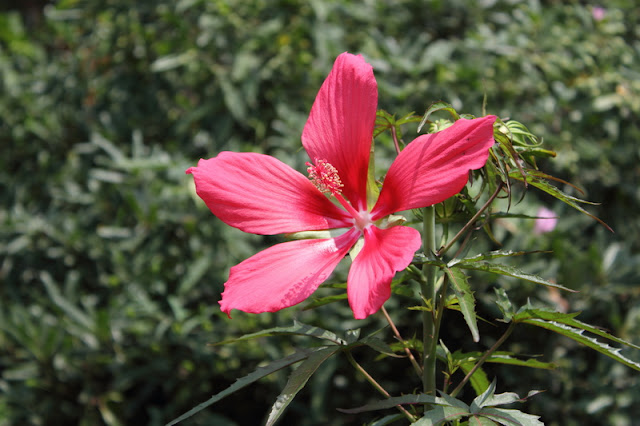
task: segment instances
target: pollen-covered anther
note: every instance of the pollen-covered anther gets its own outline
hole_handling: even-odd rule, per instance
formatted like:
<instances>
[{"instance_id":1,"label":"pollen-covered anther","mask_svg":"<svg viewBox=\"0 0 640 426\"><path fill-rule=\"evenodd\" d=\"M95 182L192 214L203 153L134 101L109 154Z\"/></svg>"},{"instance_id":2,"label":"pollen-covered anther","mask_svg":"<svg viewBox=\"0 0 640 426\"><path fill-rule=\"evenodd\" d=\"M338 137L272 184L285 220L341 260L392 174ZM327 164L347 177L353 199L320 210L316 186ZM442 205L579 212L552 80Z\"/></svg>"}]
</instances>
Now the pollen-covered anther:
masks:
<instances>
[{"instance_id":1,"label":"pollen-covered anther","mask_svg":"<svg viewBox=\"0 0 640 426\"><path fill-rule=\"evenodd\" d=\"M320 160L316 159L314 164L307 162L306 164L309 177L312 182L320 191L334 196L341 193L343 185L341 181L336 168L325 160Z\"/></svg>"}]
</instances>

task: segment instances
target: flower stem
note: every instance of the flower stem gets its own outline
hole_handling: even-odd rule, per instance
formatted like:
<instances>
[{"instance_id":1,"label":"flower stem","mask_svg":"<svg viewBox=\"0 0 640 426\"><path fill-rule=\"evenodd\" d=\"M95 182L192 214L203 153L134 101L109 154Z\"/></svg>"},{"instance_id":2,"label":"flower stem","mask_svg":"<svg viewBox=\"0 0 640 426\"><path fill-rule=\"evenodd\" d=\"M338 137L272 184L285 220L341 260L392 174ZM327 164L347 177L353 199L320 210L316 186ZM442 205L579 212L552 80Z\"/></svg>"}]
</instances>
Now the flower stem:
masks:
<instances>
[{"instance_id":1,"label":"flower stem","mask_svg":"<svg viewBox=\"0 0 640 426\"><path fill-rule=\"evenodd\" d=\"M422 312L423 328L423 371L422 380L424 393L434 395L436 389L435 380L437 333L435 320L437 305L436 307L435 272L435 266L424 264L422 271L425 280L421 284L422 295L425 301L431 301L432 311L425 310ZM435 250L435 210L434 206L428 206L423 209L423 250L428 259L434 256Z\"/></svg>"}]
</instances>

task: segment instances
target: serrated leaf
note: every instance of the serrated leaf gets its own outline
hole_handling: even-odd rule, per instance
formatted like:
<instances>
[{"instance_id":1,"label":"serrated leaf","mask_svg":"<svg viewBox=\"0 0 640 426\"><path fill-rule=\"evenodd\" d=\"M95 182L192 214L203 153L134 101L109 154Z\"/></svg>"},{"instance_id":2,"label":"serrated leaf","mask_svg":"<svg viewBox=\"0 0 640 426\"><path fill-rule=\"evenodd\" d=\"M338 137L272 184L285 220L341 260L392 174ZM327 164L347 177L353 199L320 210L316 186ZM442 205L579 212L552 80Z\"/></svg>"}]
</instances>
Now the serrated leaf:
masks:
<instances>
[{"instance_id":1,"label":"serrated leaf","mask_svg":"<svg viewBox=\"0 0 640 426\"><path fill-rule=\"evenodd\" d=\"M467 276L458 268L451 268L445 267L444 269L446 274L449 279L451 287L456 295L460 309L467 324L471 332L474 342L479 342L479 334L475 310L475 299L469 285Z\"/></svg>"},{"instance_id":2,"label":"serrated leaf","mask_svg":"<svg viewBox=\"0 0 640 426\"><path fill-rule=\"evenodd\" d=\"M502 313L503 314L503 318L506 322L510 322L515 312L515 309L504 289L500 288L494 288L494 292L496 293L496 304Z\"/></svg>"},{"instance_id":3,"label":"serrated leaf","mask_svg":"<svg viewBox=\"0 0 640 426\"><path fill-rule=\"evenodd\" d=\"M438 426L443 424L446 422L451 422L460 419L469 415L469 413L457 407L445 406L437 406L423 414L422 418L412 424L412 426Z\"/></svg>"},{"instance_id":4,"label":"serrated leaf","mask_svg":"<svg viewBox=\"0 0 640 426\"><path fill-rule=\"evenodd\" d=\"M364 412L380 410L392 408L398 405L430 404L441 404L448 405L444 399L430 395L422 394L412 394L395 397L391 397L387 399L373 402L356 408L348 409L338 408L338 411L348 414L356 414Z\"/></svg>"},{"instance_id":5,"label":"serrated leaf","mask_svg":"<svg viewBox=\"0 0 640 426\"><path fill-rule=\"evenodd\" d=\"M576 291L545 279L536 275L526 273L512 266L491 263L486 261L478 261L469 263L462 262L456 265L459 268L483 271L521 279L538 284L563 290L575 293Z\"/></svg>"},{"instance_id":6,"label":"serrated leaf","mask_svg":"<svg viewBox=\"0 0 640 426\"><path fill-rule=\"evenodd\" d=\"M281 359L271 362L268 366L258 368L251 373L237 380L230 386L221 392L212 396L210 399L198 405L182 415L168 423L166 426L172 426L190 417L222 399L227 396L245 387L266 376L283 368L301 361L307 358L314 353L314 350L302 350Z\"/></svg>"},{"instance_id":7,"label":"serrated leaf","mask_svg":"<svg viewBox=\"0 0 640 426\"><path fill-rule=\"evenodd\" d=\"M545 426L539 419L540 417L522 412L518 410L510 409L500 409L488 407L482 410L481 415L488 417L505 426Z\"/></svg>"},{"instance_id":8,"label":"serrated leaf","mask_svg":"<svg viewBox=\"0 0 640 426\"><path fill-rule=\"evenodd\" d=\"M519 252L498 250L497 251L493 251L476 255L471 257L460 259L455 259L449 262L447 266L451 267L457 264L464 263L466 264L476 262L497 259L497 258L512 257L521 256L531 254L540 253L543 251L517 251Z\"/></svg>"},{"instance_id":9,"label":"serrated leaf","mask_svg":"<svg viewBox=\"0 0 640 426\"><path fill-rule=\"evenodd\" d=\"M294 321L294 325L290 327L278 327L264 330L254 333L244 335L237 338L228 339L220 342L214 343L215 346L220 345L253 339L261 337L265 337L277 335L300 335L312 337L330 341L338 345L345 345L348 343L333 332L317 327L308 325Z\"/></svg>"},{"instance_id":10,"label":"serrated leaf","mask_svg":"<svg viewBox=\"0 0 640 426\"><path fill-rule=\"evenodd\" d=\"M567 204L575 209L597 221L613 233L613 230L602 220L588 212L579 205L582 204L598 204L576 198L564 193L559 189L543 179L548 178L548 176L540 177L532 176L537 171L527 170L527 174L526 178L512 171L509 174L510 177L527 183L547 193L557 199ZM540 172L537 174L540 176L545 175Z\"/></svg>"},{"instance_id":11,"label":"serrated leaf","mask_svg":"<svg viewBox=\"0 0 640 426\"><path fill-rule=\"evenodd\" d=\"M612 341L635 349L640 350L640 346L634 344L612 335L598 328L580 321L574 318L580 314L578 313L560 313L541 310L526 310L521 313L520 312L515 316L519 319L526 318L535 318L555 321L583 330Z\"/></svg>"},{"instance_id":12,"label":"serrated leaf","mask_svg":"<svg viewBox=\"0 0 640 426\"><path fill-rule=\"evenodd\" d=\"M283 390L272 407L267 420L266 425L271 426L277 421L284 412L295 396L305 385L321 364L342 348L335 346L318 350L313 353L300 364L291 374L288 381Z\"/></svg>"},{"instance_id":13,"label":"serrated leaf","mask_svg":"<svg viewBox=\"0 0 640 426\"><path fill-rule=\"evenodd\" d=\"M478 368L473 374L470 379L470 382L477 396L478 395L482 394L488 387L490 383L486 374L482 368ZM460 367L466 376L475 366L475 363L468 362L460 363Z\"/></svg>"},{"instance_id":14,"label":"serrated leaf","mask_svg":"<svg viewBox=\"0 0 640 426\"><path fill-rule=\"evenodd\" d=\"M595 350L633 369L640 371L640 364L629 359L620 354L621 349L613 347L599 341L595 338L583 335L585 330L573 327L569 325L556 321L550 321L539 319L526 319L519 321L529 324L548 329L571 339ZM606 335L611 337L613 341L613 336Z\"/></svg>"}]
</instances>

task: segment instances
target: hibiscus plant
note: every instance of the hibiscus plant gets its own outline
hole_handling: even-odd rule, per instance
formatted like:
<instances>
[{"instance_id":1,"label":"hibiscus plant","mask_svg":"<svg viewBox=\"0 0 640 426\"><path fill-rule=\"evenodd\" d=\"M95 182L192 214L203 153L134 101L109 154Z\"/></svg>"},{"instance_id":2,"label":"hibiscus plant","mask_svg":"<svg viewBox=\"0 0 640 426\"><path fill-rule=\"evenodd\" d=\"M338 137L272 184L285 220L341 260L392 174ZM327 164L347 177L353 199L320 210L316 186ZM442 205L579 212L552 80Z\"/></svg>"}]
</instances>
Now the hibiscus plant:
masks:
<instances>
[{"instance_id":1,"label":"hibiscus plant","mask_svg":"<svg viewBox=\"0 0 640 426\"><path fill-rule=\"evenodd\" d=\"M461 312L474 342L479 341L474 288L468 271L489 272L539 284L557 290L572 291L558 284L503 263L499 260L527 253L501 250L474 254L472 246L474 232L484 232L499 246L491 230L496 218L527 217L496 209L498 200L510 200L515 185L536 188L587 214L580 200L563 192L550 182L559 181L537 169L536 158L556 155L542 147L537 137L519 122L490 115L475 117L460 113L444 102L433 103L422 117L411 114L399 118L378 109L378 90L372 67L360 56L342 53L320 89L302 133L302 145L309 157L305 175L271 156L255 153L222 152L186 170L193 177L198 195L218 219L245 232L264 235L284 234L285 241L261 251L231 268L219 306L230 317L234 309L250 313L273 312L305 302L321 285L328 283L339 262L350 262L345 295L318 297L306 308L347 301L355 319L362 320L379 312L388 321L394 344L376 334L361 336L359 330L332 331L297 322L290 326L262 330L223 343L281 334L309 336L321 342L263 366L170 423L175 424L261 378L298 362L265 422L273 425L322 363L341 353L384 399L357 408L339 410L348 413L390 409L375 424L402 422L418 425L461 424L494 425L541 425L540 417L500 406L522 401L538 393L534 391L523 397L508 392L496 395L496 379L490 380L482 365L486 363L504 363L529 368L554 368L551 363L519 357L513 352L497 351L520 323L540 327L565 336L639 371L639 365L605 342L640 348L576 319L577 313L558 312L527 305L515 307L502 287L495 290L494 301L502 316L496 320L509 324L502 336L483 352L452 352L440 341L440 329L446 309ZM408 383L403 395L391 395L353 358L352 349L365 346L385 356L404 357L416 373L416 383ZM373 141L386 132L395 145L395 158L383 177L375 176ZM421 341L403 339L391 318L397 315L414 315L420 318ZM416 298L409 311L387 312L383 304L395 293ZM407 124L417 125L419 136L405 146L400 136ZM456 398L467 385L472 388L476 398L466 402ZM447 114L451 119L431 121L436 111ZM455 383L452 378L454 372L463 371L464 377ZM442 387L436 387L436 374L444 377Z\"/></svg>"}]
</instances>

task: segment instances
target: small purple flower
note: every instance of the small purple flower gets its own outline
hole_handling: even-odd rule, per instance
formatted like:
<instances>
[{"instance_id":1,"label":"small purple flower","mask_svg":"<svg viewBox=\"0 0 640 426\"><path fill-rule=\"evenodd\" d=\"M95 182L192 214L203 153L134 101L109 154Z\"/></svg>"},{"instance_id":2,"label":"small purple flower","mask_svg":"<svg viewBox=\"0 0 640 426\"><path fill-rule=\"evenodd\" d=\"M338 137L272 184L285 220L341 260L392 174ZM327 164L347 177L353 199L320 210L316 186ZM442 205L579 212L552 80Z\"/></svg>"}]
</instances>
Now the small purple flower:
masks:
<instances>
[{"instance_id":1,"label":"small purple flower","mask_svg":"<svg viewBox=\"0 0 640 426\"><path fill-rule=\"evenodd\" d=\"M558 219L554 211L544 207L540 207L536 214L536 218L534 226L534 234L542 234L550 232L554 230L557 224Z\"/></svg>"},{"instance_id":2,"label":"small purple flower","mask_svg":"<svg viewBox=\"0 0 640 426\"><path fill-rule=\"evenodd\" d=\"M593 18L597 21L601 21L604 17L606 13L606 10L602 7L596 6L592 8L592 14Z\"/></svg>"}]
</instances>

